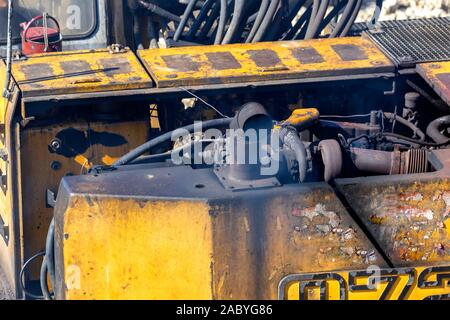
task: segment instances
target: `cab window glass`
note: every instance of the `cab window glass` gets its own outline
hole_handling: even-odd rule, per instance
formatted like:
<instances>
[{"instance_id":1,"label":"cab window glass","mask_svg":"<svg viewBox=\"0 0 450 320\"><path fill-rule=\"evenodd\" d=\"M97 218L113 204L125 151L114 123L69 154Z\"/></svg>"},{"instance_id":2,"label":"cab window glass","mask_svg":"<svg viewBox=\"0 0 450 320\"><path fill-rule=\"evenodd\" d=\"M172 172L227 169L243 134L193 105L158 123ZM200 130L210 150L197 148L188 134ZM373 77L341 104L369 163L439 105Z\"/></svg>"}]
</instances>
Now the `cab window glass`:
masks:
<instances>
[{"instance_id":1,"label":"cab window glass","mask_svg":"<svg viewBox=\"0 0 450 320\"><path fill-rule=\"evenodd\" d=\"M67 39L80 38L88 36L96 27L96 0L20 0L15 2L14 9L13 27L14 37L16 40L20 39L21 23L30 21L34 17L39 16L46 12L57 19L61 27L63 36ZM7 35L7 0L0 0L0 41L5 43Z\"/></svg>"}]
</instances>

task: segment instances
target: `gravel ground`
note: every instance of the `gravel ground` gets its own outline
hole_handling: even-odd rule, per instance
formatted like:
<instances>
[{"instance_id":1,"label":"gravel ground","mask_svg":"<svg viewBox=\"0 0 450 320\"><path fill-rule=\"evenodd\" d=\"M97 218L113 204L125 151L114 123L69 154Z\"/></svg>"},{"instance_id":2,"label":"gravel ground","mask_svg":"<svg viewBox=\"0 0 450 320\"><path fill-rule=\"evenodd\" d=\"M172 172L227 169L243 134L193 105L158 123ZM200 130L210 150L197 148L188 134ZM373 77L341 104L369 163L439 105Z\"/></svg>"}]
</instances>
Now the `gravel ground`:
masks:
<instances>
[{"instance_id":1,"label":"gravel ground","mask_svg":"<svg viewBox=\"0 0 450 320\"><path fill-rule=\"evenodd\" d=\"M383 11L381 15L381 20L401 20L415 18L419 18L442 17L450 15L450 0L384 0ZM365 21L373 14L373 11L375 0L366 0L366 9L361 12L359 19Z\"/></svg>"}]
</instances>

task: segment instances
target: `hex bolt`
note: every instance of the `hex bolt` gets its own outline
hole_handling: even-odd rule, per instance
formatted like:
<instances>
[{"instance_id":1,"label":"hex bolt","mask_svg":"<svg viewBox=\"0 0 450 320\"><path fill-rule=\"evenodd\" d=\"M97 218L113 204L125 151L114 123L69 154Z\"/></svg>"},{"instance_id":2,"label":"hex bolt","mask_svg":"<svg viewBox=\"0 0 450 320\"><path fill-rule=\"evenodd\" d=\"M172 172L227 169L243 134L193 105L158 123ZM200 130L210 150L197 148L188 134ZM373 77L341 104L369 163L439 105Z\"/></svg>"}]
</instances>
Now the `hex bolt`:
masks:
<instances>
[{"instance_id":1,"label":"hex bolt","mask_svg":"<svg viewBox=\"0 0 450 320\"><path fill-rule=\"evenodd\" d=\"M52 151L56 152L61 148L62 144L61 140L60 140L56 138L54 139L50 142L50 147Z\"/></svg>"}]
</instances>

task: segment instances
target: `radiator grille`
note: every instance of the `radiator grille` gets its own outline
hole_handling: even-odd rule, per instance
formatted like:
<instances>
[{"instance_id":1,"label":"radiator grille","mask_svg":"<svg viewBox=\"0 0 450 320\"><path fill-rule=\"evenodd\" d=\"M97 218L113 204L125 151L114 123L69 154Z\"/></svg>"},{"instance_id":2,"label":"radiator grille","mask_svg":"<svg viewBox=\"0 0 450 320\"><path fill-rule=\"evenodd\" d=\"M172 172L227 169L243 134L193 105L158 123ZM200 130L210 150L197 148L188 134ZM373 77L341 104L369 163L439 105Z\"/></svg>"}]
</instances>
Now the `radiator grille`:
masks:
<instances>
[{"instance_id":1,"label":"radiator grille","mask_svg":"<svg viewBox=\"0 0 450 320\"><path fill-rule=\"evenodd\" d=\"M450 17L441 18L421 19L397 21L387 21L381 22L379 27L375 30L365 31L364 33L377 44L380 48L386 54L399 66L406 67L414 65L418 63L443 61L450 60Z\"/></svg>"}]
</instances>

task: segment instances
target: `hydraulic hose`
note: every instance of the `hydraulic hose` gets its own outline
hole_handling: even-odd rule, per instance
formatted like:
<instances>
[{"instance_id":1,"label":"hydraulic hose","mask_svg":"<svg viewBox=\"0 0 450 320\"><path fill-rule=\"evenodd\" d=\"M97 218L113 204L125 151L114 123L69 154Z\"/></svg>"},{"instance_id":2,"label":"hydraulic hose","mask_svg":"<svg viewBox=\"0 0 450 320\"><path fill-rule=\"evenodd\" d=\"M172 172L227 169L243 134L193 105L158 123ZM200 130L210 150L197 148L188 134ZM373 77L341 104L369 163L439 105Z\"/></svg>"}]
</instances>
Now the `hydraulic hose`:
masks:
<instances>
[{"instance_id":1,"label":"hydraulic hose","mask_svg":"<svg viewBox=\"0 0 450 320\"><path fill-rule=\"evenodd\" d=\"M402 124L412 130L416 136L417 135L419 137L420 141L425 141L426 137L425 133L422 131L416 126L410 122L403 118L393 113L389 113L385 112L383 116L390 120L398 122Z\"/></svg>"},{"instance_id":2,"label":"hydraulic hose","mask_svg":"<svg viewBox=\"0 0 450 320\"><path fill-rule=\"evenodd\" d=\"M355 22L358 16L362 6L363 2L363 0L357 0L357 2L354 9L352 14L349 20L343 30L340 36L340 37L344 37L347 36Z\"/></svg>"},{"instance_id":3,"label":"hydraulic hose","mask_svg":"<svg viewBox=\"0 0 450 320\"><path fill-rule=\"evenodd\" d=\"M291 128L282 128L280 134L283 143L291 149L295 154L299 167L299 182L302 183L306 180L307 166L307 153L306 148L304 144L301 140L296 130Z\"/></svg>"},{"instance_id":4,"label":"hydraulic hose","mask_svg":"<svg viewBox=\"0 0 450 320\"><path fill-rule=\"evenodd\" d=\"M183 15L183 17L175 33L173 40L175 41L179 41L181 37L189 19L195 8L195 6L198 0L190 0Z\"/></svg>"},{"instance_id":5,"label":"hydraulic hose","mask_svg":"<svg viewBox=\"0 0 450 320\"><path fill-rule=\"evenodd\" d=\"M450 139L441 132L441 131L444 127L449 127L450 125L450 115L448 116L444 116L437 119L430 123L427 128L426 132L429 137L435 142L439 144L444 143Z\"/></svg>"},{"instance_id":6,"label":"hydraulic hose","mask_svg":"<svg viewBox=\"0 0 450 320\"><path fill-rule=\"evenodd\" d=\"M159 137L149 141L125 155L118 160L112 165L115 167L122 166L127 164L136 159L145 153L157 146L172 140L173 136L178 136L182 133L186 132L193 133L197 129L197 125L193 124L162 135ZM202 122L202 129L205 130L213 128L224 127L230 125L232 119L228 118L222 118L224 119L219 119Z\"/></svg>"},{"instance_id":7,"label":"hydraulic hose","mask_svg":"<svg viewBox=\"0 0 450 320\"><path fill-rule=\"evenodd\" d=\"M347 4L341 17L335 27L330 36L332 38L334 38L340 35L342 31L345 27L352 14L354 6L356 2L356 0L349 0Z\"/></svg>"},{"instance_id":8,"label":"hydraulic hose","mask_svg":"<svg viewBox=\"0 0 450 320\"><path fill-rule=\"evenodd\" d=\"M202 24L208 16L208 14L216 0L207 0L201 10L199 14L193 24L190 28L187 36L186 37L186 41L192 41L196 36L197 32L201 26Z\"/></svg>"},{"instance_id":9,"label":"hydraulic hose","mask_svg":"<svg viewBox=\"0 0 450 320\"><path fill-rule=\"evenodd\" d=\"M222 42L222 44L228 44L232 42L236 32L242 20L245 4L245 0L235 0L235 5L232 19L228 28L228 30Z\"/></svg>"},{"instance_id":10,"label":"hydraulic hose","mask_svg":"<svg viewBox=\"0 0 450 320\"><path fill-rule=\"evenodd\" d=\"M49 274L51 283L54 286L56 282L55 270L54 253L54 234L55 226L54 219L52 219L49 228L47 235L46 242L45 255L42 262L40 276L40 281L41 289L46 300L51 300L52 296L49 290L47 280L47 274Z\"/></svg>"},{"instance_id":11,"label":"hydraulic hose","mask_svg":"<svg viewBox=\"0 0 450 320\"><path fill-rule=\"evenodd\" d=\"M283 40L287 40L296 39L298 31L303 27L310 17L312 13L312 7L310 6L304 13L296 23L286 35Z\"/></svg>"},{"instance_id":12,"label":"hydraulic hose","mask_svg":"<svg viewBox=\"0 0 450 320\"><path fill-rule=\"evenodd\" d=\"M314 23L320 6L321 0L313 0L312 7L312 12L311 17L308 23L307 30L307 34L310 33L310 29L311 30Z\"/></svg>"},{"instance_id":13,"label":"hydraulic hose","mask_svg":"<svg viewBox=\"0 0 450 320\"><path fill-rule=\"evenodd\" d=\"M312 17L310 21L313 21L311 25L307 27L309 28L308 29L306 33L305 39L311 39L316 37L321 24L327 12L329 4L329 0L323 0L321 1L320 2L320 6L314 18Z\"/></svg>"},{"instance_id":14,"label":"hydraulic hose","mask_svg":"<svg viewBox=\"0 0 450 320\"><path fill-rule=\"evenodd\" d=\"M339 14L341 10L345 7L348 2L348 0L341 0L343 1L339 1L329 13L321 23L320 28L319 26L318 34L321 34L324 29L332 22L334 18L338 17Z\"/></svg>"},{"instance_id":15,"label":"hydraulic hose","mask_svg":"<svg viewBox=\"0 0 450 320\"><path fill-rule=\"evenodd\" d=\"M251 43L263 20L267 12L270 2L270 0L262 0L258 13L252 28L246 40L246 43Z\"/></svg>"},{"instance_id":16,"label":"hydraulic hose","mask_svg":"<svg viewBox=\"0 0 450 320\"><path fill-rule=\"evenodd\" d=\"M40 285L43 296L45 300L52 300L52 297L50 291L48 287L47 278L48 269L47 268L47 260L46 256L44 256L40 271Z\"/></svg>"},{"instance_id":17,"label":"hydraulic hose","mask_svg":"<svg viewBox=\"0 0 450 320\"><path fill-rule=\"evenodd\" d=\"M263 38L268 28L271 23L276 12L279 6L281 0L271 0L270 6L269 7L261 24L261 25L255 35L252 42L254 43L256 42L260 42Z\"/></svg>"},{"instance_id":18,"label":"hydraulic hose","mask_svg":"<svg viewBox=\"0 0 450 320\"><path fill-rule=\"evenodd\" d=\"M166 19L170 21L180 22L181 21L180 17L152 3L149 3L143 0L138 0L139 4L144 8L150 12L161 17Z\"/></svg>"},{"instance_id":19,"label":"hydraulic hose","mask_svg":"<svg viewBox=\"0 0 450 320\"><path fill-rule=\"evenodd\" d=\"M217 45L221 43L223 39L227 21L228 13L228 0L220 0L220 16L218 26L214 43L215 44Z\"/></svg>"},{"instance_id":20,"label":"hydraulic hose","mask_svg":"<svg viewBox=\"0 0 450 320\"><path fill-rule=\"evenodd\" d=\"M213 7L211 12L204 24L204 25L200 31L197 38L200 42L201 41L208 37L208 36L211 32L211 30L215 23L217 19L217 18L220 14L221 9L219 4L216 3Z\"/></svg>"}]
</instances>

